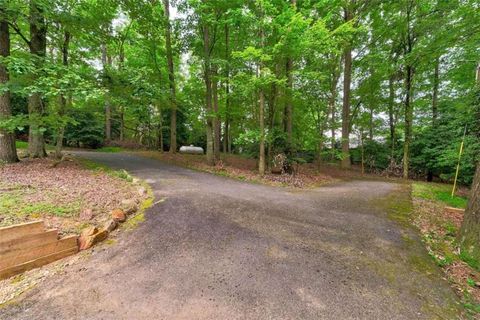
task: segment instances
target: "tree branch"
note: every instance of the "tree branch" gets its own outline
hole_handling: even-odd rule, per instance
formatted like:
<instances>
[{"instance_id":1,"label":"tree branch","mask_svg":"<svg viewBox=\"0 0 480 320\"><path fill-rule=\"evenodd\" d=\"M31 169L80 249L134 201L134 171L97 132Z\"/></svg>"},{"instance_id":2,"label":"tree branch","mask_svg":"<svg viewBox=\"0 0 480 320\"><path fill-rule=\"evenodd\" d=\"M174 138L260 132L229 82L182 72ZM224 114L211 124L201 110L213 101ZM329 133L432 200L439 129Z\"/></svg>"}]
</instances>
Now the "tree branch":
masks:
<instances>
[{"instance_id":1,"label":"tree branch","mask_svg":"<svg viewBox=\"0 0 480 320\"><path fill-rule=\"evenodd\" d=\"M26 43L29 47L31 46L31 42L25 37L18 26L14 23L9 23L9 24L13 29Z\"/></svg>"}]
</instances>

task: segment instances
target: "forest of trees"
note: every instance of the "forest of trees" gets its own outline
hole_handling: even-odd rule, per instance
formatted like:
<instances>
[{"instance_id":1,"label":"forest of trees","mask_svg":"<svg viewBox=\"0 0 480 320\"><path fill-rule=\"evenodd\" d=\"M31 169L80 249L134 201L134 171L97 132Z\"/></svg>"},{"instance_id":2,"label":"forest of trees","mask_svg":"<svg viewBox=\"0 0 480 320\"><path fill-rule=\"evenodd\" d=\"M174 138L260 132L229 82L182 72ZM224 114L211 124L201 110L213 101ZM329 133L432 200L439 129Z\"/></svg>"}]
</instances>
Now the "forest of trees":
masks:
<instances>
[{"instance_id":1,"label":"forest of trees","mask_svg":"<svg viewBox=\"0 0 480 320\"><path fill-rule=\"evenodd\" d=\"M475 114L478 96L475 81L480 54L480 9L477 1L400 0L396 1L338 0L331 1L283 0L240 1L236 0L178 0L171 3L167 0L2 0L0 8L0 36L2 96L0 106L1 121L0 156L6 162L16 161L14 138L28 140L30 157L45 157L45 143L55 145L58 157L64 145L95 148L104 145L138 146L176 152L179 145L194 144L206 148L207 162L213 165L223 152L241 153L258 159L260 173L268 170L275 155L283 152L294 161L338 162L344 169L361 162L368 171L386 171L406 177L449 180L454 176L459 146L466 127L465 148L460 167L460 182L470 185L480 144L477 137L479 124Z\"/></svg>"}]
</instances>

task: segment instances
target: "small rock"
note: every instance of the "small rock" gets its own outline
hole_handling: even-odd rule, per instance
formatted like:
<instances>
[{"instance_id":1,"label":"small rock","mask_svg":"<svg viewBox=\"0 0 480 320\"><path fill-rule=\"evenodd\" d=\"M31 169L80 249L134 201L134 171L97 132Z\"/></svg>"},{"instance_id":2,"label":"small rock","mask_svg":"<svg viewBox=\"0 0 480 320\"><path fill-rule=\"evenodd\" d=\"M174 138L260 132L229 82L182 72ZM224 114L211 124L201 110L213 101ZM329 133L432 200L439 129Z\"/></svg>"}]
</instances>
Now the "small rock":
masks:
<instances>
[{"instance_id":1,"label":"small rock","mask_svg":"<svg viewBox=\"0 0 480 320\"><path fill-rule=\"evenodd\" d=\"M142 196L146 195L147 192L146 191L145 187L139 187L138 190L139 195Z\"/></svg>"},{"instance_id":2,"label":"small rock","mask_svg":"<svg viewBox=\"0 0 480 320\"><path fill-rule=\"evenodd\" d=\"M101 230L92 235L86 236L82 235L79 239L79 250L83 250L87 249L91 247L97 243L102 241L106 239L108 236L108 231L105 229L101 229Z\"/></svg>"},{"instance_id":3,"label":"small rock","mask_svg":"<svg viewBox=\"0 0 480 320\"><path fill-rule=\"evenodd\" d=\"M84 209L80 214L80 219L85 221L90 220L93 218L93 213L92 209L88 208L86 209Z\"/></svg>"},{"instance_id":4,"label":"small rock","mask_svg":"<svg viewBox=\"0 0 480 320\"><path fill-rule=\"evenodd\" d=\"M135 200L133 199L125 199L121 201L121 203L123 208L128 215L134 213L136 210L137 212L137 205Z\"/></svg>"},{"instance_id":5,"label":"small rock","mask_svg":"<svg viewBox=\"0 0 480 320\"><path fill-rule=\"evenodd\" d=\"M107 230L108 232L112 232L116 228L118 224L117 221L113 220L114 219L109 219L109 220L105 222L103 229Z\"/></svg>"},{"instance_id":6,"label":"small rock","mask_svg":"<svg viewBox=\"0 0 480 320\"><path fill-rule=\"evenodd\" d=\"M118 222L124 222L126 220L126 216L125 212L121 209L114 209L111 213L111 215L112 219Z\"/></svg>"},{"instance_id":7,"label":"small rock","mask_svg":"<svg viewBox=\"0 0 480 320\"><path fill-rule=\"evenodd\" d=\"M79 237L86 237L91 236L98 232L98 229L94 226L91 226L84 228L81 233L81 236Z\"/></svg>"}]
</instances>

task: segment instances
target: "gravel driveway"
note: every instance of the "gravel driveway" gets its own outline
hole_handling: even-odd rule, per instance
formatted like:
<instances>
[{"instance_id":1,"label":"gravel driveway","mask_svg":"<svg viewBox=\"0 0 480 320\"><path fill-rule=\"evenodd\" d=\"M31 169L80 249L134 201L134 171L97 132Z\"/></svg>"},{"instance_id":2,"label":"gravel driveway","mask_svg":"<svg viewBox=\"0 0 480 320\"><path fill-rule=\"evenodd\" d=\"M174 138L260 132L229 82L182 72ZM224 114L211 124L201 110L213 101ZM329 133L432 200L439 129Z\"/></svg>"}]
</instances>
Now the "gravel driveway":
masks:
<instances>
[{"instance_id":1,"label":"gravel driveway","mask_svg":"<svg viewBox=\"0 0 480 320\"><path fill-rule=\"evenodd\" d=\"M86 262L67 267L64 274L49 279L29 292L17 303L0 310L0 319L337 319L454 319L458 306L456 298L439 271L426 254L415 232L388 219L382 199L395 192L405 192L396 184L379 181L353 181L337 183L313 190L291 190L247 183L181 168L131 154L84 153L80 155L116 168L124 168L151 184L157 201L165 198L147 211L144 222L135 230L121 234L116 245L98 247Z\"/></svg>"}]
</instances>

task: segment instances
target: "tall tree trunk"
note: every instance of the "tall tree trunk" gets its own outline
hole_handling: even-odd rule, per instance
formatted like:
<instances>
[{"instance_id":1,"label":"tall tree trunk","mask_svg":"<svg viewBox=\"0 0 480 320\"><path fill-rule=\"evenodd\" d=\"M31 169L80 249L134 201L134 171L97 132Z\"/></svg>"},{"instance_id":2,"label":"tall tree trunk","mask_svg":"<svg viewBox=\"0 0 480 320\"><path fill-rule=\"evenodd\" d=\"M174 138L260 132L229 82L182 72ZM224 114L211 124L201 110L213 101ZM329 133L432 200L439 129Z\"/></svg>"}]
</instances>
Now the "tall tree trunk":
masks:
<instances>
[{"instance_id":1,"label":"tall tree trunk","mask_svg":"<svg viewBox=\"0 0 480 320\"><path fill-rule=\"evenodd\" d=\"M162 112L160 107L157 107L159 115L159 119L158 134L158 141L157 146L162 154L164 150L163 139L163 117Z\"/></svg>"},{"instance_id":2,"label":"tall tree trunk","mask_svg":"<svg viewBox=\"0 0 480 320\"><path fill-rule=\"evenodd\" d=\"M350 102L351 86L352 64L352 51L350 43L345 49L344 56L344 84L343 97L342 120L342 153L341 168L351 168L351 163L349 147L350 121ZM344 13L344 18L345 22L349 22L353 18L349 8L345 8Z\"/></svg>"},{"instance_id":3,"label":"tall tree trunk","mask_svg":"<svg viewBox=\"0 0 480 320\"><path fill-rule=\"evenodd\" d=\"M12 163L18 161L18 160L15 142L15 137L14 133L0 128L0 162ZM0 20L0 57L10 57L10 39L9 26L7 20ZM9 119L12 115L11 110L10 91L4 91L4 93L0 95L0 120ZM9 76L8 71L5 65L0 64L0 85L5 85L9 80ZM0 7L0 18L5 14L3 7Z\"/></svg>"},{"instance_id":4,"label":"tall tree trunk","mask_svg":"<svg viewBox=\"0 0 480 320\"><path fill-rule=\"evenodd\" d=\"M212 90L213 102L213 110L215 114L213 121L214 137L214 161L216 162L220 160L221 133L221 123L219 115L218 87L217 72L216 66L213 69Z\"/></svg>"},{"instance_id":5,"label":"tall tree trunk","mask_svg":"<svg viewBox=\"0 0 480 320\"><path fill-rule=\"evenodd\" d=\"M64 122L62 120L61 124L62 123L58 131L56 144L55 153L56 158L62 158L62 152L65 128ZM69 56L69 45L71 37L70 33L67 31L65 31L64 36L64 41L62 47L62 62L65 67L68 67L69 61L68 62ZM59 100L59 116L61 117L65 116L66 112L67 104L67 100L64 95L60 95Z\"/></svg>"},{"instance_id":6,"label":"tall tree trunk","mask_svg":"<svg viewBox=\"0 0 480 320\"><path fill-rule=\"evenodd\" d=\"M459 237L461 249L470 256L480 262L480 163L477 163L476 171L471 189L469 201L467 208L464 215L464 219L460 230Z\"/></svg>"},{"instance_id":7,"label":"tall tree trunk","mask_svg":"<svg viewBox=\"0 0 480 320\"><path fill-rule=\"evenodd\" d=\"M46 155L43 129L40 123L44 112L44 108L42 99L40 93L32 93L28 99L29 125L29 139L28 152L30 157L34 158L45 157ZM33 0L31 0L30 3L30 52L35 58L36 69L38 70L42 67L46 53L46 38L47 30L42 5Z\"/></svg>"},{"instance_id":8,"label":"tall tree trunk","mask_svg":"<svg viewBox=\"0 0 480 320\"><path fill-rule=\"evenodd\" d=\"M336 111L337 89L338 81L340 77L340 69L338 65L334 65L332 69L331 76L330 90L329 105L329 111L331 116L330 120L331 140L331 160L335 160L335 155L336 135L335 130L336 132ZM337 62L337 59L334 60Z\"/></svg>"},{"instance_id":9,"label":"tall tree trunk","mask_svg":"<svg viewBox=\"0 0 480 320\"><path fill-rule=\"evenodd\" d=\"M406 68L405 88L406 92L405 99L405 140L404 144L403 167L403 178L408 180L409 174L410 147L412 136L413 108L412 101L412 93L414 72L414 68L411 62L408 62ZM412 52L413 48L413 33L411 29L411 15L415 4L413 1L408 4L406 20L407 24L407 40L405 46L405 56L408 56Z\"/></svg>"},{"instance_id":10,"label":"tall tree trunk","mask_svg":"<svg viewBox=\"0 0 480 320\"><path fill-rule=\"evenodd\" d=\"M173 55L171 45L171 29L169 7L169 0L163 0L165 16L166 24L165 32L166 50L167 61L169 76L170 98L171 111L170 124L170 146L169 153L175 153L177 148L177 105L176 94L175 77L174 70Z\"/></svg>"},{"instance_id":11,"label":"tall tree trunk","mask_svg":"<svg viewBox=\"0 0 480 320\"><path fill-rule=\"evenodd\" d=\"M107 143L111 141L112 137L111 132L112 125L111 127L111 107L108 95L108 92L105 96L105 140ZM111 63L107 57L107 48L105 43L102 43L101 47L102 55L102 63L104 76L106 79L107 75L107 68Z\"/></svg>"},{"instance_id":12,"label":"tall tree trunk","mask_svg":"<svg viewBox=\"0 0 480 320\"><path fill-rule=\"evenodd\" d=\"M230 88L229 79L230 74L229 65L229 59L230 55L229 48L229 30L227 22L225 25L225 62L226 60L225 73L225 113L224 135L223 144L223 152L225 153L229 152L229 147L228 149L229 144L230 122L230 101L229 92Z\"/></svg>"},{"instance_id":13,"label":"tall tree trunk","mask_svg":"<svg viewBox=\"0 0 480 320\"><path fill-rule=\"evenodd\" d=\"M459 239L461 250L465 252L470 256L480 262L480 161L478 161L474 178L471 188L470 196L468 205L464 215L464 219L459 234ZM479 124L480 122L480 102L477 98L475 109L476 107L476 119ZM480 92L480 62L477 68L477 92ZM480 140L480 128L476 128L478 131L474 133Z\"/></svg>"},{"instance_id":14,"label":"tall tree trunk","mask_svg":"<svg viewBox=\"0 0 480 320\"><path fill-rule=\"evenodd\" d=\"M215 166L214 151L213 122L212 115L212 88L211 77L210 54L210 40L209 29L206 23L203 27L203 34L204 56L204 78L206 89L205 93L206 111L206 131L207 145L206 156L208 165Z\"/></svg>"},{"instance_id":15,"label":"tall tree trunk","mask_svg":"<svg viewBox=\"0 0 480 320\"><path fill-rule=\"evenodd\" d=\"M285 70L287 81L286 97L285 116L285 130L287 134L287 138L288 150L286 151L292 152L293 122L293 77L292 73L293 69L293 60L291 56L288 56L286 63ZM296 0L290 0L292 6L296 11Z\"/></svg>"},{"instance_id":16,"label":"tall tree trunk","mask_svg":"<svg viewBox=\"0 0 480 320\"><path fill-rule=\"evenodd\" d=\"M411 102L412 92L413 70L413 66L407 65L405 85L406 86L405 107L405 139L404 144L403 167L403 178L408 180L409 174L409 150L411 142L412 136L413 109L412 103Z\"/></svg>"},{"instance_id":17,"label":"tall tree trunk","mask_svg":"<svg viewBox=\"0 0 480 320\"><path fill-rule=\"evenodd\" d=\"M392 75L389 78L389 94L388 111L389 119L390 139L391 157L393 161L393 159L395 151L395 125L394 112L395 96L394 83L395 77L396 76Z\"/></svg>"},{"instance_id":18,"label":"tall tree trunk","mask_svg":"<svg viewBox=\"0 0 480 320\"><path fill-rule=\"evenodd\" d=\"M439 79L439 73L440 57L437 57L435 61L435 65L433 82L432 103L432 125L435 126L438 115L438 99Z\"/></svg>"}]
</instances>

